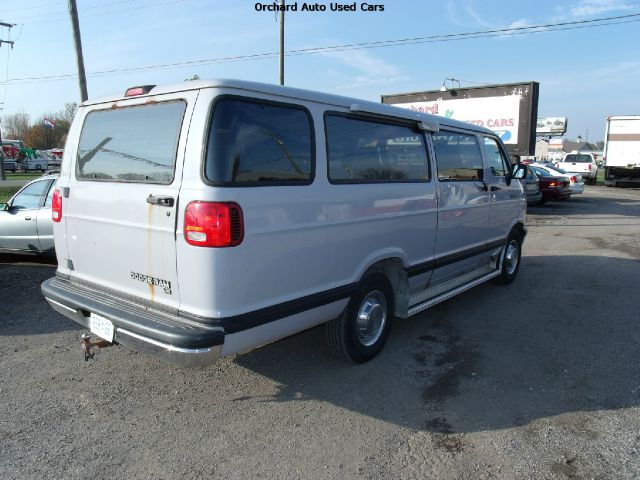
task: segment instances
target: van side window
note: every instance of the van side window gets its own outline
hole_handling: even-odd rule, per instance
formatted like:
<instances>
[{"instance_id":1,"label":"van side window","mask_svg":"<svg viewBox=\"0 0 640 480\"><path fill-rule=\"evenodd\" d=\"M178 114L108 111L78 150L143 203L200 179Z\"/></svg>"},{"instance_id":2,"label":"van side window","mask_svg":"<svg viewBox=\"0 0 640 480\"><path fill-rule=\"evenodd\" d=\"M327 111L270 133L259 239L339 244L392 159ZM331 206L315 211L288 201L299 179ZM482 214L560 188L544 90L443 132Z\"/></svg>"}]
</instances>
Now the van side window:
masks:
<instances>
[{"instance_id":1,"label":"van side window","mask_svg":"<svg viewBox=\"0 0 640 480\"><path fill-rule=\"evenodd\" d=\"M475 135L453 132L441 131L432 135L436 159L438 181L477 181L483 179L483 163L480 149L478 141Z\"/></svg>"},{"instance_id":2,"label":"van side window","mask_svg":"<svg viewBox=\"0 0 640 480\"><path fill-rule=\"evenodd\" d=\"M493 175L499 177L507 176L509 169L509 161L505 159L497 140L494 138L488 137L484 137L484 143L486 155L487 155L489 168Z\"/></svg>"},{"instance_id":3,"label":"van side window","mask_svg":"<svg viewBox=\"0 0 640 480\"><path fill-rule=\"evenodd\" d=\"M120 182L170 184L173 179L179 136L186 105L184 101L173 101L146 105L93 111L86 116L78 148L76 168L77 179L87 180Z\"/></svg>"},{"instance_id":4,"label":"van side window","mask_svg":"<svg viewBox=\"0 0 640 480\"><path fill-rule=\"evenodd\" d=\"M341 114L327 114L325 118L327 142L328 172L331 183L377 183L400 182L423 182L429 180L429 165L424 137L418 130L405 125L396 125L349 117Z\"/></svg>"},{"instance_id":5,"label":"van side window","mask_svg":"<svg viewBox=\"0 0 640 480\"><path fill-rule=\"evenodd\" d=\"M223 98L215 103L212 121L210 128L204 172L206 179L215 184L222 185L264 186L269 185L306 185L313 181L313 140L311 119L306 110L301 107L251 99Z\"/></svg>"}]
</instances>

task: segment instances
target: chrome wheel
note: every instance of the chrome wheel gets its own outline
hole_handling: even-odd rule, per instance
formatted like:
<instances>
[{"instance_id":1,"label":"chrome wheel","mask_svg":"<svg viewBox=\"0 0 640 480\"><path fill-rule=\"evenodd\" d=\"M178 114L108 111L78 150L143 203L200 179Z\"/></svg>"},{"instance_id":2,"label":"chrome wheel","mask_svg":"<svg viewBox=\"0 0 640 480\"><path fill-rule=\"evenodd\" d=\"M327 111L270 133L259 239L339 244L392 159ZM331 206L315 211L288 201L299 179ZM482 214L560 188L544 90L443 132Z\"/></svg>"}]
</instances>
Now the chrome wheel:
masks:
<instances>
[{"instance_id":1,"label":"chrome wheel","mask_svg":"<svg viewBox=\"0 0 640 480\"><path fill-rule=\"evenodd\" d=\"M514 239L512 239L507 246L504 259L506 270L507 275L513 275L517 268L519 259L519 246L518 242Z\"/></svg>"},{"instance_id":2,"label":"chrome wheel","mask_svg":"<svg viewBox=\"0 0 640 480\"><path fill-rule=\"evenodd\" d=\"M361 344L368 347L376 343L382 334L387 320L387 312L388 308L385 296L381 291L375 290L367 295L362 302L358 311L356 320L357 334L358 339Z\"/></svg>"}]
</instances>

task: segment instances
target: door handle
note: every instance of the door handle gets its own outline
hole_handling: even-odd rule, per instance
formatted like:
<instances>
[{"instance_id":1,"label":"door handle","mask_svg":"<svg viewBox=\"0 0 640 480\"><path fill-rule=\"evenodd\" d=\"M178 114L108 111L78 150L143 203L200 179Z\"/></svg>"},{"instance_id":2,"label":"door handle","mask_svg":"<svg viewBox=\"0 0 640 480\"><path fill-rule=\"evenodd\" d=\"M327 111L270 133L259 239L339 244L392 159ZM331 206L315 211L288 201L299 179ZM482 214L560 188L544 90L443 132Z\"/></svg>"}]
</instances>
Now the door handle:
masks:
<instances>
[{"instance_id":1,"label":"door handle","mask_svg":"<svg viewBox=\"0 0 640 480\"><path fill-rule=\"evenodd\" d=\"M146 202L153 205L158 205L162 206L171 207L174 205L174 197L156 196L150 194L146 199Z\"/></svg>"},{"instance_id":2,"label":"door handle","mask_svg":"<svg viewBox=\"0 0 640 480\"><path fill-rule=\"evenodd\" d=\"M32 219L32 217L27 216L26 218L25 216L25 221L31 221Z\"/></svg>"},{"instance_id":3,"label":"door handle","mask_svg":"<svg viewBox=\"0 0 640 480\"><path fill-rule=\"evenodd\" d=\"M495 191L501 190L501 187L495 186L491 186L490 189L490 191L494 192Z\"/></svg>"}]
</instances>

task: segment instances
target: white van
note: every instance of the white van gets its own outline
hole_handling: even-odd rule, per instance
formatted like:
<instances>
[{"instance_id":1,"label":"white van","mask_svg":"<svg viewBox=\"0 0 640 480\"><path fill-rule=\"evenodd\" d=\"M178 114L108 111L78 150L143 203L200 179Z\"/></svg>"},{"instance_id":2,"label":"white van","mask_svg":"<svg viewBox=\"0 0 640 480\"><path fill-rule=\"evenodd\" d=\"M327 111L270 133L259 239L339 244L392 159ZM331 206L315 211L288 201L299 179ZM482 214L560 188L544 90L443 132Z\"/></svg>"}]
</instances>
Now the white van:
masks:
<instances>
[{"instance_id":1,"label":"white van","mask_svg":"<svg viewBox=\"0 0 640 480\"><path fill-rule=\"evenodd\" d=\"M330 350L352 362L363 363L381 352L394 318L407 318L491 278L510 284L518 272L524 235L525 199L519 179L526 173L526 166L511 166L504 146L492 131L474 125L385 105L297 89L242 81L192 81L165 87L149 86L130 88L125 95L84 102L70 129L52 209L58 265L56 276L42 284L43 295L54 309L80 323L105 340L148 352L185 366L203 365L227 355L254 348L325 322Z\"/></svg>"}]
</instances>

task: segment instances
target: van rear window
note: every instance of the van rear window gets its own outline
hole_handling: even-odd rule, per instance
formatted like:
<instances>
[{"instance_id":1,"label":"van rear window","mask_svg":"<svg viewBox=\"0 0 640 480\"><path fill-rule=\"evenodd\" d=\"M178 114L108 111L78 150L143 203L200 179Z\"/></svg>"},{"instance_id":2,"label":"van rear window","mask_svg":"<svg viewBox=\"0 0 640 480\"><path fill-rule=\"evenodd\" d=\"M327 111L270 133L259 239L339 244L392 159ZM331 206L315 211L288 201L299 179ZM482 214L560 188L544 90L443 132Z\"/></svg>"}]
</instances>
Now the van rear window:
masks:
<instances>
[{"instance_id":1,"label":"van rear window","mask_svg":"<svg viewBox=\"0 0 640 480\"><path fill-rule=\"evenodd\" d=\"M80 139L77 156L76 173L78 179L101 181L170 184L173 180L179 134L186 106L184 101L175 101L147 105L95 111L88 114L85 120Z\"/></svg>"},{"instance_id":2,"label":"van rear window","mask_svg":"<svg viewBox=\"0 0 640 480\"><path fill-rule=\"evenodd\" d=\"M301 107L252 99L224 98L216 102L210 129L204 173L207 180L217 185L252 186L283 185L305 185L311 183L313 178L313 142L311 120L306 110Z\"/></svg>"}]
</instances>

